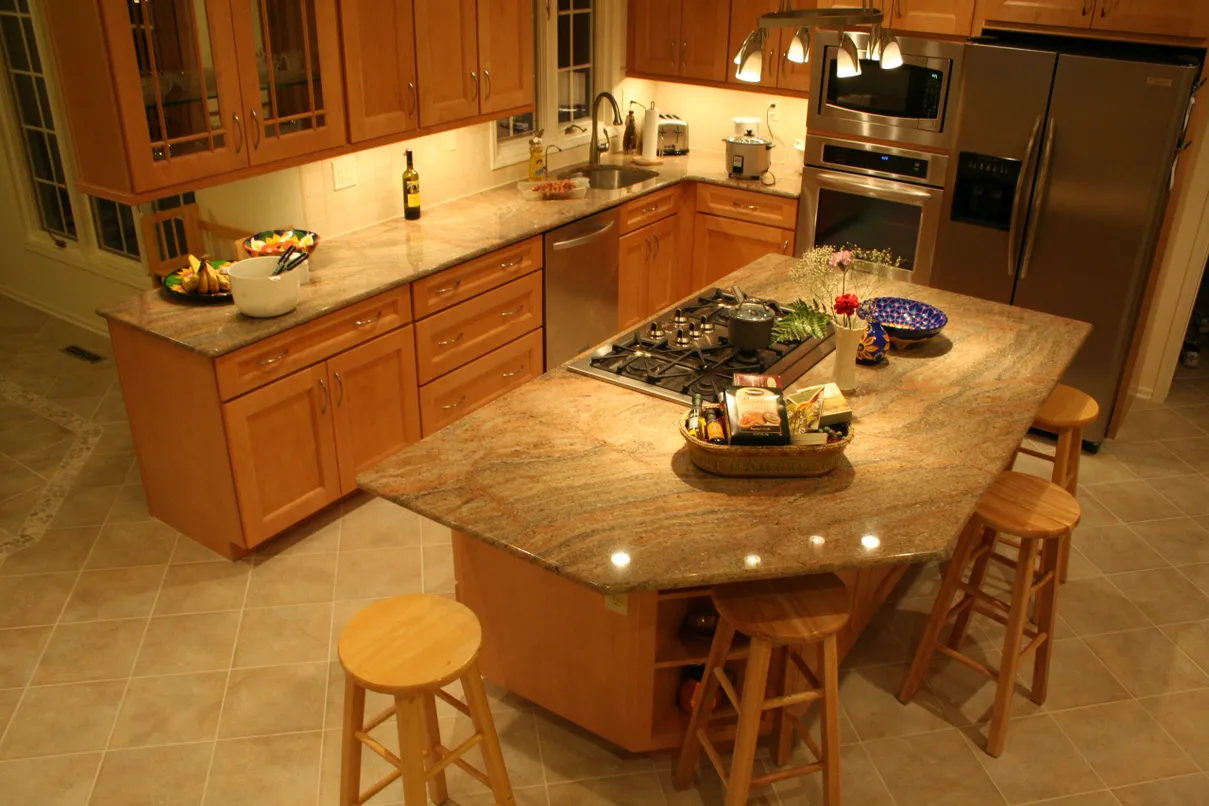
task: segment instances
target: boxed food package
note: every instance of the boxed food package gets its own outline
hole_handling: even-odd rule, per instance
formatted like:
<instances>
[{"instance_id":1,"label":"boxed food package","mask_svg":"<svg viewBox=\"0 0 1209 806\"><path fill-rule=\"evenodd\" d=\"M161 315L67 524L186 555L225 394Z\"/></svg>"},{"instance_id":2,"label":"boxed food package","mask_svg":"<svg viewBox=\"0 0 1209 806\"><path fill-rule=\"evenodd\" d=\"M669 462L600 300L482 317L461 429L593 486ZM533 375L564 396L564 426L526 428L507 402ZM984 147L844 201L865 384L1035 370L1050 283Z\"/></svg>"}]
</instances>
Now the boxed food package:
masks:
<instances>
[{"instance_id":1,"label":"boxed food package","mask_svg":"<svg viewBox=\"0 0 1209 806\"><path fill-rule=\"evenodd\" d=\"M729 386L725 392L725 404L729 429L729 443L733 445L785 445L790 443L789 422L783 395L779 389L766 387Z\"/></svg>"}]
</instances>

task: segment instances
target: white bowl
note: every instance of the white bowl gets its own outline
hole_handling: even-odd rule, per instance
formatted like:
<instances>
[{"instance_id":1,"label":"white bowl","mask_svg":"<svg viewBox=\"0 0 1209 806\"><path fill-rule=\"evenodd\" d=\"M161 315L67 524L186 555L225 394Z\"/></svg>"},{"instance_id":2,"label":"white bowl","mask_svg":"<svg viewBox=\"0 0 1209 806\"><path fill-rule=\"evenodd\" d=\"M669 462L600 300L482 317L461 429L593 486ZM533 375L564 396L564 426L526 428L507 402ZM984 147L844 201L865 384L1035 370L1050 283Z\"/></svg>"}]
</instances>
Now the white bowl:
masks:
<instances>
[{"instance_id":1,"label":"white bowl","mask_svg":"<svg viewBox=\"0 0 1209 806\"><path fill-rule=\"evenodd\" d=\"M273 277L277 262L277 256L245 259L232 264L228 268L234 302L241 313L251 317L266 318L280 316L293 310L298 305L300 277L298 268Z\"/></svg>"}]
</instances>

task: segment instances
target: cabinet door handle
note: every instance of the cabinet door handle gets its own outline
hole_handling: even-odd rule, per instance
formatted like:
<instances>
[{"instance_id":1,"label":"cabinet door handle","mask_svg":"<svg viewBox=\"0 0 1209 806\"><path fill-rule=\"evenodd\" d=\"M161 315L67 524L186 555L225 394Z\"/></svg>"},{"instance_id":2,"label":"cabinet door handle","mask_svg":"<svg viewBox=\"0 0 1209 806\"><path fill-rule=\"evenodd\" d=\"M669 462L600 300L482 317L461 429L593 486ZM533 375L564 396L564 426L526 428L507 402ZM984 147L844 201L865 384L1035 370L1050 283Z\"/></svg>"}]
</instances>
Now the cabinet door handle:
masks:
<instances>
[{"instance_id":1,"label":"cabinet door handle","mask_svg":"<svg viewBox=\"0 0 1209 806\"><path fill-rule=\"evenodd\" d=\"M492 93L492 84L489 69L484 69L483 74L486 83L484 100L490 100Z\"/></svg>"},{"instance_id":2,"label":"cabinet door handle","mask_svg":"<svg viewBox=\"0 0 1209 806\"><path fill-rule=\"evenodd\" d=\"M784 254L788 252L789 242L786 238L783 242L781 253Z\"/></svg>"},{"instance_id":3,"label":"cabinet door handle","mask_svg":"<svg viewBox=\"0 0 1209 806\"><path fill-rule=\"evenodd\" d=\"M901 19L903 15L902 10L902 0L895 0L895 7L897 16Z\"/></svg>"},{"instance_id":4,"label":"cabinet door handle","mask_svg":"<svg viewBox=\"0 0 1209 806\"><path fill-rule=\"evenodd\" d=\"M655 248L654 251L653 258L657 258L660 252L661 248L661 242L660 237L657 233L653 235Z\"/></svg>"},{"instance_id":5,"label":"cabinet door handle","mask_svg":"<svg viewBox=\"0 0 1209 806\"><path fill-rule=\"evenodd\" d=\"M376 323L381 319L382 314L381 310L372 317L362 320L354 320L354 327L360 327Z\"/></svg>"},{"instance_id":6,"label":"cabinet door handle","mask_svg":"<svg viewBox=\"0 0 1209 806\"><path fill-rule=\"evenodd\" d=\"M336 403L337 407L342 406L344 398L344 384L342 376L339 372L333 372L337 387L337 398Z\"/></svg>"},{"instance_id":7,"label":"cabinet door handle","mask_svg":"<svg viewBox=\"0 0 1209 806\"><path fill-rule=\"evenodd\" d=\"M461 283L460 279L455 281L452 285L438 289L434 289L430 292L437 295L450 293L458 289Z\"/></svg>"},{"instance_id":8,"label":"cabinet door handle","mask_svg":"<svg viewBox=\"0 0 1209 806\"><path fill-rule=\"evenodd\" d=\"M465 400L465 395L462 395L456 403L441 406L441 410L451 410L456 408L460 406Z\"/></svg>"},{"instance_id":9,"label":"cabinet door handle","mask_svg":"<svg viewBox=\"0 0 1209 806\"><path fill-rule=\"evenodd\" d=\"M412 110L409 116L414 116L418 110L418 93L415 84L412 82L408 82L408 87L412 96L413 104Z\"/></svg>"},{"instance_id":10,"label":"cabinet door handle","mask_svg":"<svg viewBox=\"0 0 1209 806\"><path fill-rule=\"evenodd\" d=\"M286 348L278 355L274 357L257 361L255 365L261 367L271 365L279 362L287 356L289 352L289 348Z\"/></svg>"},{"instance_id":11,"label":"cabinet door handle","mask_svg":"<svg viewBox=\"0 0 1209 806\"><path fill-rule=\"evenodd\" d=\"M652 236L648 235L645 239L646 249L646 259L649 263L653 258L654 252L654 248Z\"/></svg>"},{"instance_id":12,"label":"cabinet door handle","mask_svg":"<svg viewBox=\"0 0 1209 806\"><path fill-rule=\"evenodd\" d=\"M748 204L746 205L742 204L738 201L732 203L735 208L742 211L744 210L748 212L757 212L760 210L760 206Z\"/></svg>"},{"instance_id":13,"label":"cabinet door handle","mask_svg":"<svg viewBox=\"0 0 1209 806\"><path fill-rule=\"evenodd\" d=\"M261 132L260 120L258 114L254 109L249 109L250 117L255 125L254 129L256 137L253 143L253 148L258 150L261 142L262 133Z\"/></svg>"},{"instance_id":14,"label":"cabinet door handle","mask_svg":"<svg viewBox=\"0 0 1209 806\"><path fill-rule=\"evenodd\" d=\"M462 339L464 335L464 332L459 332L459 334L453 338L448 340L442 340L437 342L437 346L448 346L456 343Z\"/></svg>"},{"instance_id":15,"label":"cabinet door handle","mask_svg":"<svg viewBox=\"0 0 1209 806\"><path fill-rule=\"evenodd\" d=\"M321 412L323 414L327 413L330 403L330 397L327 385L325 380L319 379L318 383L323 393Z\"/></svg>"},{"instance_id":16,"label":"cabinet door handle","mask_svg":"<svg viewBox=\"0 0 1209 806\"><path fill-rule=\"evenodd\" d=\"M479 96L479 80L476 71L471 71L470 74L474 87L474 91L471 100L477 100Z\"/></svg>"},{"instance_id":17,"label":"cabinet door handle","mask_svg":"<svg viewBox=\"0 0 1209 806\"><path fill-rule=\"evenodd\" d=\"M238 135L238 139L235 148L235 154L241 154L245 137L243 131L241 119L237 113L233 113L232 118L235 131Z\"/></svg>"},{"instance_id":18,"label":"cabinet door handle","mask_svg":"<svg viewBox=\"0 0 1209 806\"><path fill-rule=\"evenodd\" d=\"M518 258L512 261L500 264L500 270L509 271L519 266L524 262L524 258Z\"/></svg>"},{"instance_id":19,"label":"cabinet door handle","mask_svg":"<svg viewBox=\"0 0 1209 806\"><path fill-rule=\"evenodd\" d=\"M518 375L524 371L526 367L523 363L522 365L515 370L508 372L502 373L502 378L509 378L514 377Z\"/></svg>"},{"instance_id":20,"label":"cabinet door handle","mask_svg":"<svg viewBox=\"0 0 1209 806\"><path fill-rule=\"evenodd\" d=\"M687 39L682 42L681 53L681 61L680 59L681 68L687 64L687 51L688 43Z\"/></svg>"},{"instance_id":21,"label":"cabinet door handle","mask_svg":"<svg viewBox=\"0 0 1209 806\"><path fill-rule=\"evenodd\" d=\"M677 66L677 51L676 40L672 39L674 40L670 40L670 59L673 67Z\"/></svg>"},{"instance_id":22,"label":"cabinet door handle","mask_svg":"<svg viewBox=\"0 0 1209 806\"><path fill-rule=\"evenodd\" d=\"M514 316L520 313L524 310L524 305L523 303L512 311L501 312L501 317L509 317Z\"/></svg>"}]
</instances>

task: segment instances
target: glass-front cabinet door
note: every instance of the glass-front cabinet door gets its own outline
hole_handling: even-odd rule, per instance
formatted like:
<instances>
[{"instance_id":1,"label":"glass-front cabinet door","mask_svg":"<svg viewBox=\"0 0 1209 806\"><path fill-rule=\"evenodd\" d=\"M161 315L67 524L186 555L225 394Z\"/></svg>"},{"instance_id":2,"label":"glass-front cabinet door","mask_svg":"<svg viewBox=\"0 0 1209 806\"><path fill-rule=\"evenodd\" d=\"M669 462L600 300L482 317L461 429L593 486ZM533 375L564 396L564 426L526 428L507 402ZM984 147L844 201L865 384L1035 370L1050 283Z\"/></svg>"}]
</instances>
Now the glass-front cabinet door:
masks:
<instances>
[{"instance_id":1,"label":"glass-front cabinet door","mask_svg":"<svg viewBox=\"0 0 1209 806\"><path fill-rule=\"evenodd\" d=\"M335 0L232 0L231 5L251 163L260 164L330 148L346 143L340 50L340 39Z\"/></svg>"},{"instance_id":2,"label":"glass-front cabinet door","mask_svg":"<svg viewBox=\"0 0 1209 806\"><path fill-rule=\"evenodd\" d=\"M135 191L143 191L238 169L248 164L246 121L240 111L241 103L229 0L107 0L100 6L111 46L115 81Z\"/></svg>"}]
</instances>

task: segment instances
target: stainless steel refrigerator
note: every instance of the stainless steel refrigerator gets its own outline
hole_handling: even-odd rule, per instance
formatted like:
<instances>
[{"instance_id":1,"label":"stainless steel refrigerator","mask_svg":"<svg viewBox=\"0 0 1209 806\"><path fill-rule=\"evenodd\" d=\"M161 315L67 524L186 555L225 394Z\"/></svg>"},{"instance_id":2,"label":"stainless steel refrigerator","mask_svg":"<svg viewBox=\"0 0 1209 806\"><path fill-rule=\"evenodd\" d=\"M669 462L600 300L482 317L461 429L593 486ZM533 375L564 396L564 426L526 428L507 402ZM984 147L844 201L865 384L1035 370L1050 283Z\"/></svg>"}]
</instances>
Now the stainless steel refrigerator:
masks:
<instances>
[{"instance_id":1,"label":"stainless steel refrigerator","mask_svg":"<svg viewBox=\"0 0 1209 806\"><path fill-rule=\"evenodd\" d=\"M1063 380L1097 398L1103 415L1085 431L1085 441L1103 441L1132 340L1168 194L1171 173L1199 66L1185 53L1146 51L1147 61L1092 56L1039 48L970 43L966 51L964 85L950 175L951 205L940 225L932 282L937 287L1090 322L1095 328Z\"/></svg>"}]
</instances>

